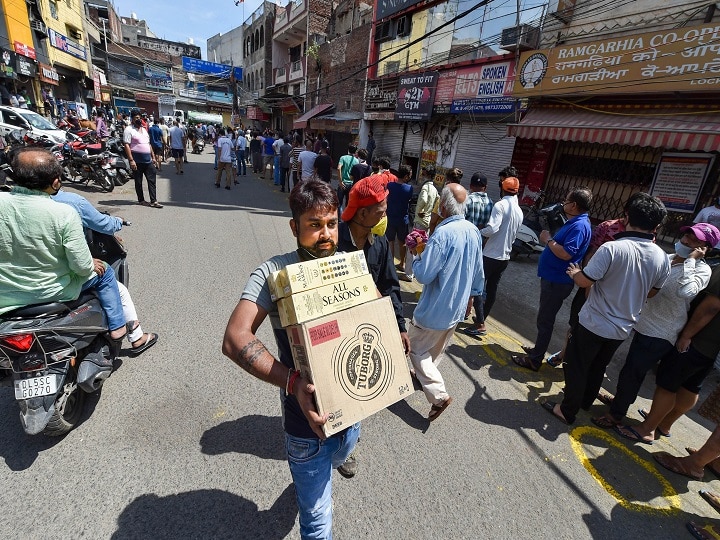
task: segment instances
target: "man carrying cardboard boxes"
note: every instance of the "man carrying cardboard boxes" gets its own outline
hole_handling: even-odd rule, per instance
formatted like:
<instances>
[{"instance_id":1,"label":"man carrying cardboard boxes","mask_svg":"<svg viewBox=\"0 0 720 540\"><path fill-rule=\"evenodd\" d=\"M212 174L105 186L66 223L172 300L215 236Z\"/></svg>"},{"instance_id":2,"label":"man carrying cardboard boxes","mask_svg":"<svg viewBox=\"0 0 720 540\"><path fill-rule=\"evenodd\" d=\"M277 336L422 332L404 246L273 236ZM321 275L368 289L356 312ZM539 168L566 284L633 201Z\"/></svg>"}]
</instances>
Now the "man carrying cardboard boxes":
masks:
<instances>
[{"instance_id":1,"label":"man carrying cardboard boxes","mask_svg":"<svg viewBox=\"0 0 720 540\"><path fill-rule=\"evenodd\" d=\"M287 332L281 326L276 305L271 296L268 279L272 272L301 261L331 256L335 253L337 244L338 202L336 192L327 184L320 181L308 181L297 185L290 195L291 220L290 227L298 245L297 251L273 257L261 265L252 273L239 302L229 320L223 342L223 353L250 374L285 390L283 401L286 441L290 470L295 484L301 533L302 537L331 538L332 520L331 481L333 468L339 467L353 450L360 432L360 424L355 424L329 438L325 437L322 427L328 419L328 414L319 415L312 396L316 388L295 370ZM255 334L268 314L273 327L280 360L275 359Z\"/></svg>"},{"instance_id":2,"label":"man carrying cardboard boxes","mask_svg":"<svg viewBox=\"0 0 720 540\"><path fill-rule=\"evenodd\" d=\"M425 246L421 245L412 250L416 257L412 264L416 280L425 286L414 313L409 332L412 348L410 356L416 375L431 406L428 417L430 421L437 419L452 401L437 365L452 337L457 323L464 319L470 298L481 294L484 286L484 276L482 262L482 241L478 228L464 218L467 195L465 188L455 182L445 186L441 194L438 214L441 220Z\"/></svg>"}]
</instances>

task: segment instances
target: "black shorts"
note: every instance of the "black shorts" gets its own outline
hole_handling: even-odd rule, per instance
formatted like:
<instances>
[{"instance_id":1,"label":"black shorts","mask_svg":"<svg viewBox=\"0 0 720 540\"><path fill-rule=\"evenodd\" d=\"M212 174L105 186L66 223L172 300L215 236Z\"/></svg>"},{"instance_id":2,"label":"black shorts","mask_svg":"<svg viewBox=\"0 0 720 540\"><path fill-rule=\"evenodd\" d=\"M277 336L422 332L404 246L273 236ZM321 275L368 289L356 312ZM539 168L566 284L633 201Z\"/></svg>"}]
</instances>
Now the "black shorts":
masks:
<instances>
[{"instance_id":1,"label":"black shorts","mask_svg":"<svg viewBox=\"0 0 720 540\"><path fill-rule=\"evenodd\" d=\"M396 239L402 244L404 244L406 236L410 233L409 226L403 222L399 223L395 223L388 221L387 227L385 235L387 239L391 242Z\"/></svg>"},{"instance_id":2,"label":"black shorts","mask_svg":"<svg viewBox=\"0 0 720 540\"><path fill-rule=\"evenodd\" d=\"M163 156L163 148L162 146L158 146L152 145L152 148L155 155Z\"/></svg>"},{"instance_id":3,"label":"black shorts","mask_svg":"<svg viewBox=\"0 0 720 540\"><path fill-rule=\"evenodd\" d=\"M686 353L679 353L674 347L660 362L656 378L657 386L674 393L683 388L692 393L699 394L704 380L713 368L715 359L706 357L697 351L691 344Z\"/></svg>"},{"instance_id":4,"label":"black shorts","mask_svg":"<svg viewBox=\"0 0 720 540\"><path fill-rule=\"evenodd\" d=\"M172 150L171 148L171 153L172 157L177 159L185 157L184 156L184 149L177 149L173 148Z\"/></svg>"}]
</instances>

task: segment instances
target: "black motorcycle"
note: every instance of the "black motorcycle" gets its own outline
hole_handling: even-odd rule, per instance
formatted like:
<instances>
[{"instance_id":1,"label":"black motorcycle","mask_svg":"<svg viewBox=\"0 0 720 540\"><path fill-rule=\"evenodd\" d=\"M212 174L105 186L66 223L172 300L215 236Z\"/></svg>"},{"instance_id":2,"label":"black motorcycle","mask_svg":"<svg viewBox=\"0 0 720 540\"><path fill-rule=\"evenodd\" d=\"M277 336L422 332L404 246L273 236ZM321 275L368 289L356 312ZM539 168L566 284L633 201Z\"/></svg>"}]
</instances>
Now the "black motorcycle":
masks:
<instances>
[{"instance_id":1,"label":"black motorcycle","mask_svg":"<svg viewBox=\"0 0 720 540\"><path fill-rule=\"evenodd\" d=\"M114 359L119 351L109 337L106 318L98 299L92 291L81 293L77 300L64 303L56 302L27 306L0 315L0 379L11 380L19 407L22 426L27 434L64 435L75 427L81 418L87 393L97 392L112 372ZM93 232L89 239L91 251L95 257L101 256L115 269L118 280L126 284L129 279L125 249L115 236Z\"/></svg>"},{"instance_id":2,"label":"black motorcycle","mask_svg":"<svg viewBox=\"0 0 720 540\"><path fill-rule=\"evenodd\" d=\"M110 192L114 190L115 184L116 169L110 164L111 155L107 152L102 152L98 154L89 154L85 149L76 149L69 143L65 143L62 148L62 154L63 178L75 183L85 183L87 186L91 182L99 186L103 191Z\"/></svg>"}]
</instances>

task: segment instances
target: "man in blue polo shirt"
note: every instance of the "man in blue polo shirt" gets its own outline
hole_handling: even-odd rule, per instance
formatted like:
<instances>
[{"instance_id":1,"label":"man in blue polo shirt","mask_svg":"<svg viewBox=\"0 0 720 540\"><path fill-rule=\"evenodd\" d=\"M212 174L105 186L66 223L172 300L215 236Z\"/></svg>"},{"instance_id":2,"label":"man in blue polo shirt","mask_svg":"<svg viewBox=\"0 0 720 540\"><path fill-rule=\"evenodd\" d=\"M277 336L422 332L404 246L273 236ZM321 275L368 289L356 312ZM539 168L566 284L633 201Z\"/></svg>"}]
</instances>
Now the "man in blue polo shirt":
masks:
<instances>
[{"instance_id":1,"label":"man in blue polo shirt","mask_svg":"<svg viewBox=\"0 0 720 540\"><path fill-rule=\"evenodd\" d=\"M541 255L538 266L538 275L541 279L541 290L536 324L538 332L534 347L524 349L528 354L513 357L513 361L519 366L535 371L540 369L551 339L557 314L566 298L570 295L574 287L574 282L566 273L569 263L580 264L588 248L591 237L591 228L588 213L592 200L592 192L584 187L578 187L569 192L563 204L563 211L569 219L552 238L548 231L541 231L540 240L547 245Z\"/></svg>"}]
</instances>

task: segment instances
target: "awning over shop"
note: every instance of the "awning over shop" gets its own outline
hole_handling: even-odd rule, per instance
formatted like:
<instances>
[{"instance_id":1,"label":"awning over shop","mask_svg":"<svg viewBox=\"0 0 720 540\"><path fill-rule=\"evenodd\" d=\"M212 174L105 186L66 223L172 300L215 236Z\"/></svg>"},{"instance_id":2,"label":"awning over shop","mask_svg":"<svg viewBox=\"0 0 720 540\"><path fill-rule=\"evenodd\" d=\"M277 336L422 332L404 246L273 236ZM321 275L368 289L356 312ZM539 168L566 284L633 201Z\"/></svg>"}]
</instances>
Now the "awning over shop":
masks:
<instances>
[{"instance_id":1,"label":"awning over shop","mask_svg":"<svg viewBox=\"0 0 720 540\"><path fill-rule=\"evenodd\" d=\"M614 144L696 151L712 151L720 148L720 111L703 114L694 111L692 115L674 111L648 109L629 112L544 109L541 108L529 111L520 123L508 125L508 134L518 138Z\"/></svg>"},{"instance_id":2,"label":"awning over shop","mask_svg":"<svg viewBox=\"0 0 720 540\"><path fill-rule=\"evenodd\" d=\"M304 129L307 125L308 120L317 116L333 108L335 104L321 104L314 107L310 110L301 116L293 122L293 129Z\"/></svg>"}]
</instances>

